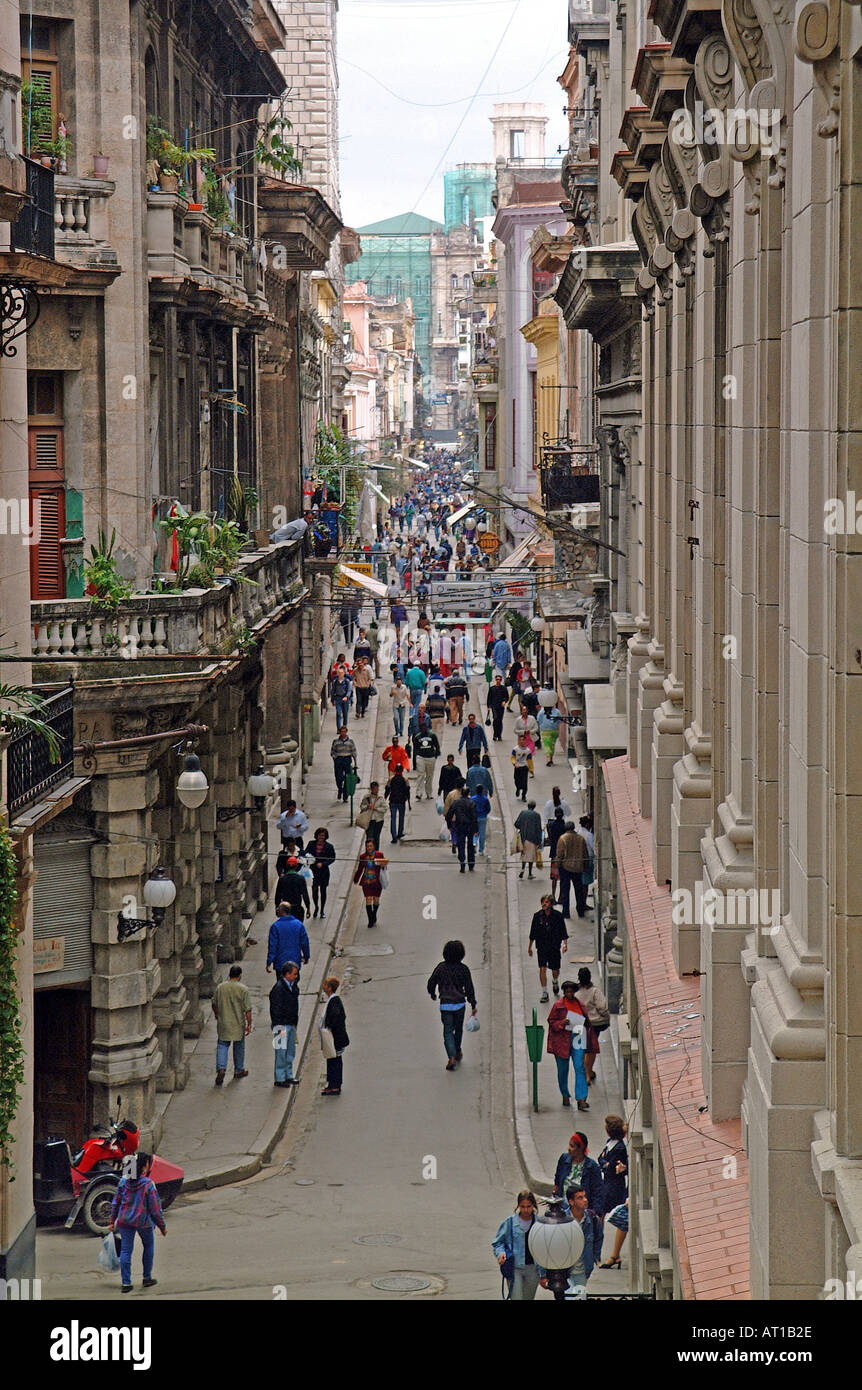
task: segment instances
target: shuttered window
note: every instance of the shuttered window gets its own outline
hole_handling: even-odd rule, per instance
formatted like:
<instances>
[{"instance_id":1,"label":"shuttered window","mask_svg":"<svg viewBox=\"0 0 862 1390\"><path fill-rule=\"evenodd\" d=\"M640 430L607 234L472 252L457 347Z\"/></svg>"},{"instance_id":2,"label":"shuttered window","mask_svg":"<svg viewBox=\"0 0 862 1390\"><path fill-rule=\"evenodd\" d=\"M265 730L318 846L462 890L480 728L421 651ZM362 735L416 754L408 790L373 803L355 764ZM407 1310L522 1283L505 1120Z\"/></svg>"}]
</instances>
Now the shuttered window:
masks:
<instances>
[{"instance_id":1,"label":"shuttered window","mask_svg":"<svg viewBox=\"0 0 862 1390\"><path fill-rule=\"evenodd\" d=\"M31 598L39 600L65 597L65 574L60 543L65 534L65 478L62 375L58 373L29 373L28 378L28 461L31 523L35 528L38 516L38 542L31 547Z\"/></svg>"},{"instance_id":2,"label":"shuttered window","mask_svg":"<svg viewBox=\"0 0 862 1390\"><path fill-rule=\"evenodd\" d=\"M33 936L35 941L61 937L65 939L63 968L34 974L34 989L42 988L89 979L93 968L92 933L93 887L89 853L96 839L84 830L69 829L61 835L35 835L34 864L38 872L34 888Z\"/></svg>"},{"instance_id":3,"label":"shuttered window","mask_svg":"<svg viewBox=\"0 0 862 1390\"><path fill-rule=\"evenodd\" d=\"M31 598L36 601L65 597L65 577L60 540L65 535L65 494L63 488L57 486L40 488L31 484L30 493L31 524L36 528L38 518L38 542L30 547L31 565Z\"/></svg>"}]
</instances>

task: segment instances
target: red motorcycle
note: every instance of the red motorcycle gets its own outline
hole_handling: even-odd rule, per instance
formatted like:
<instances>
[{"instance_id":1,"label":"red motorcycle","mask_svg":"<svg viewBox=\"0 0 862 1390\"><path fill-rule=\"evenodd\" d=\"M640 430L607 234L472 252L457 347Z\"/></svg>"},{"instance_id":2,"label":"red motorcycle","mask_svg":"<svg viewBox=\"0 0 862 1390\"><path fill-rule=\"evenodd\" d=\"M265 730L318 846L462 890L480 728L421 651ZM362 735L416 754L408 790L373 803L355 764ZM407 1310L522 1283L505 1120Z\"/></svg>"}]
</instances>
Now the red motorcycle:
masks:
<instances>
[{"instance_id":1,"label":"red motorcycle","mask_svg":"<svg viewBox=\"0 0 862 1390\"><path fill-rule=\"evenodd\" d=\"M43 1224L65 1219L65 1227L72 1230L81 1214L88 1229L96 1235L104 1235L109 1229L114 1195L121 1177L136 1172L134 1156L139 1148L139 1128L132 1121L109 1119L109 1128L98 1128L74 1156L66 1139L53 1137L34 1145L34 1204L38 1220ZM181 1190L184 1178L184 1170L154 1155L150 1175L156 1185L163 1210L169 1206ZM117 1115L121 1113L121 1097L117 1096Z\"/></svg>"}]
</instances>

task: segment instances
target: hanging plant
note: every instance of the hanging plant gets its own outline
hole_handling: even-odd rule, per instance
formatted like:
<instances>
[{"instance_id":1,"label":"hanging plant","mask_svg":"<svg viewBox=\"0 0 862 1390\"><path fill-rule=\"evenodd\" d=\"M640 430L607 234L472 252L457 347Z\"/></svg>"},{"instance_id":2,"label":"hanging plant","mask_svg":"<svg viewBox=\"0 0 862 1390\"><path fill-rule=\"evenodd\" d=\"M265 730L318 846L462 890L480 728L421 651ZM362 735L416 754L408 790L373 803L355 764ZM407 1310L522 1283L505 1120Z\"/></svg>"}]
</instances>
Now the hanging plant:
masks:
<instances>
[{"instance_id":1,"label":"hanging plant","mask_svg":"<svg viewBox=\"0 0 862 1390\"><path fill-rule=\"evenodd\" d=\"M17 900L15 858L7 828L0 822L0 1165L10 1170L10 1181L14 1181L14 1165L11 1155L12 1127L19 1105L25 1072L19 996L16 972L17 942L14 911Z\"/></svg>"}]
</instances>

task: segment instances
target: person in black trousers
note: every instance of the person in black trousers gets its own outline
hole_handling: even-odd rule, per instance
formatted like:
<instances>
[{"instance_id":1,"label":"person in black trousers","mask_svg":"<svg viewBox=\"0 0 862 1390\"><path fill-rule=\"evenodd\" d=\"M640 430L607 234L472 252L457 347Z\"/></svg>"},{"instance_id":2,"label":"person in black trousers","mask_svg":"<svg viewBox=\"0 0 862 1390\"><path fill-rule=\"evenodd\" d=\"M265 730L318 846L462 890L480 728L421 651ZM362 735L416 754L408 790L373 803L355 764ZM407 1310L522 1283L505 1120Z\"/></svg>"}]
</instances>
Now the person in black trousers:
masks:
<instances>
[{"instance_id":1,"label":"person in black trousers","mask_svg":"<svg viewBox=\"0 0 862 1390\"><path fill-rule=\"evenodd\" d=\"M404 828L406 808L411 802L410 786L403 774L402 767L398 766L383 792L390 805L390 818L391 842L394 844L404 837Z\"/></svg>"},{"instance_id":2,"label":"person in black trousers","mask_svg":"<svg viewBox=\"0 0 862 1390\"><path fill-rule=\"evenodd\" d=\"M465 873L465 848L470 871L474 872L476 851L474 837L478 832L478 821L475 807L469 792L469 788L465 785L460 788L460 799L455 799L446 816L447 827L454 834L459 860L461 873Z\"/></svg>"},{"instance_id":3,"label":"person in black trousers","mask_svg":"<svg viewBox=\"0 0 862 1390\"><path fill-rule=\"evenodd\" d=\"M276 906L283 902L290 903L298 920L302 921L305 913L309 911L311 907L306 879L300 871L300 860L295 856L289 856L286 861L285 869L279 876L275 893L275 902Z\"/></svg>"},{"instance_id":4,"label":"person in black trousers","mask_svg":"<svg viewBox=\"0 0 862 1390\"><path fill-rule=\"evenodd\" d=\"M325 1096L340 1095L343 1081L343 1052L350 1045L346 1027L346 1014L342 1001L336 996L340 982L334 975L324 979L323 988L327 1001L320 1026L331 1030L336 1051L336 1057L326 1059L327 1083L321 1094Z\"/></svg>"},{"instance_id":5,"label":"person in black trousers","mask_svg":"<svg viewBox=\"0 0 862 1390\"><path fill-rule=\"evenodd\" d=\"M487 700L487 705L492 717L492 725L493 741L501 741L502 737L503 717L507 706L508 694L501 675L496 675L494 681L488 691Z\"/></svg>"},{"instance_id":6,"label":"person in black trousers","mask_svg":"<svg viewBox=\"0 0 862 1390\"><path fill-rule=\"evenodd\" d=\"M439 996L444 1043L447 1059L446 1071L454 1071L462 1058L462 1037L467 1004L469 1001L474 1017L477 1011L475 993L470 970L463 963L465 948L460 940L450 940L443 947L443 959L431 974L427 983L427 990L432 1000Z\"/></svg>"},{"instance_id":7,"label":"person in black trousers","mask_svg":"<svg viewBox=\"0 0 862 1390\"><path fill-rule=\"evenodd\" d=\"M314 907L312 916L325 918L325 908L328 888L330 880L330 868L336 857L335 849L329 841L328 829L321 827L315 831L314 840L309 844L308 853L313 856L312 871L312 896Z\"/></svg>"}]
</instances>

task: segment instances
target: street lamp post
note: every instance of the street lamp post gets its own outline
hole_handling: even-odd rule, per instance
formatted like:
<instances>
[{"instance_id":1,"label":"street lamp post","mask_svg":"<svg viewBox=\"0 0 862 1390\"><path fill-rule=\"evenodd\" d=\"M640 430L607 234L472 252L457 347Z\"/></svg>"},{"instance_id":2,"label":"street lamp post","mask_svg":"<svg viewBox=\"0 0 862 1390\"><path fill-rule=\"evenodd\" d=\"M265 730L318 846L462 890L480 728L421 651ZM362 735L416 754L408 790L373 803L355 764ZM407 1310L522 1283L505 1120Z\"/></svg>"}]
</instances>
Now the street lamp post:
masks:
<instances>
[{"instance_id":1,"label":"street lamp post","mask_svg":"<svg viewBox=\"0 0 862 1390\"><path fill-rule=\"evenodd\" d=\"M124 914L122 910L118 913L117 919L118 941L122 942L138 932L159 927L164 920L166 910L176 899L176 885L159 864L144 884L143 894L144 904L151 909L151 918L135 918Z\"/></svg>"},{"instance_id":2,"label":"street lamp post","mask_svg":"<svg viewBox=\"0 0 862 1390\"><path fill-rule=\"evenodd\" d=\"M544 1216L538 1217L528 1233L528 1245L534 1260L547 1271L548 1286L553 1292L556 1301L564 1301L569 1272L579 1259L584 1245L584 1238L580 1223L574 1220L564 1197L550 1199Z\"/></svg>"}]
</instances>

